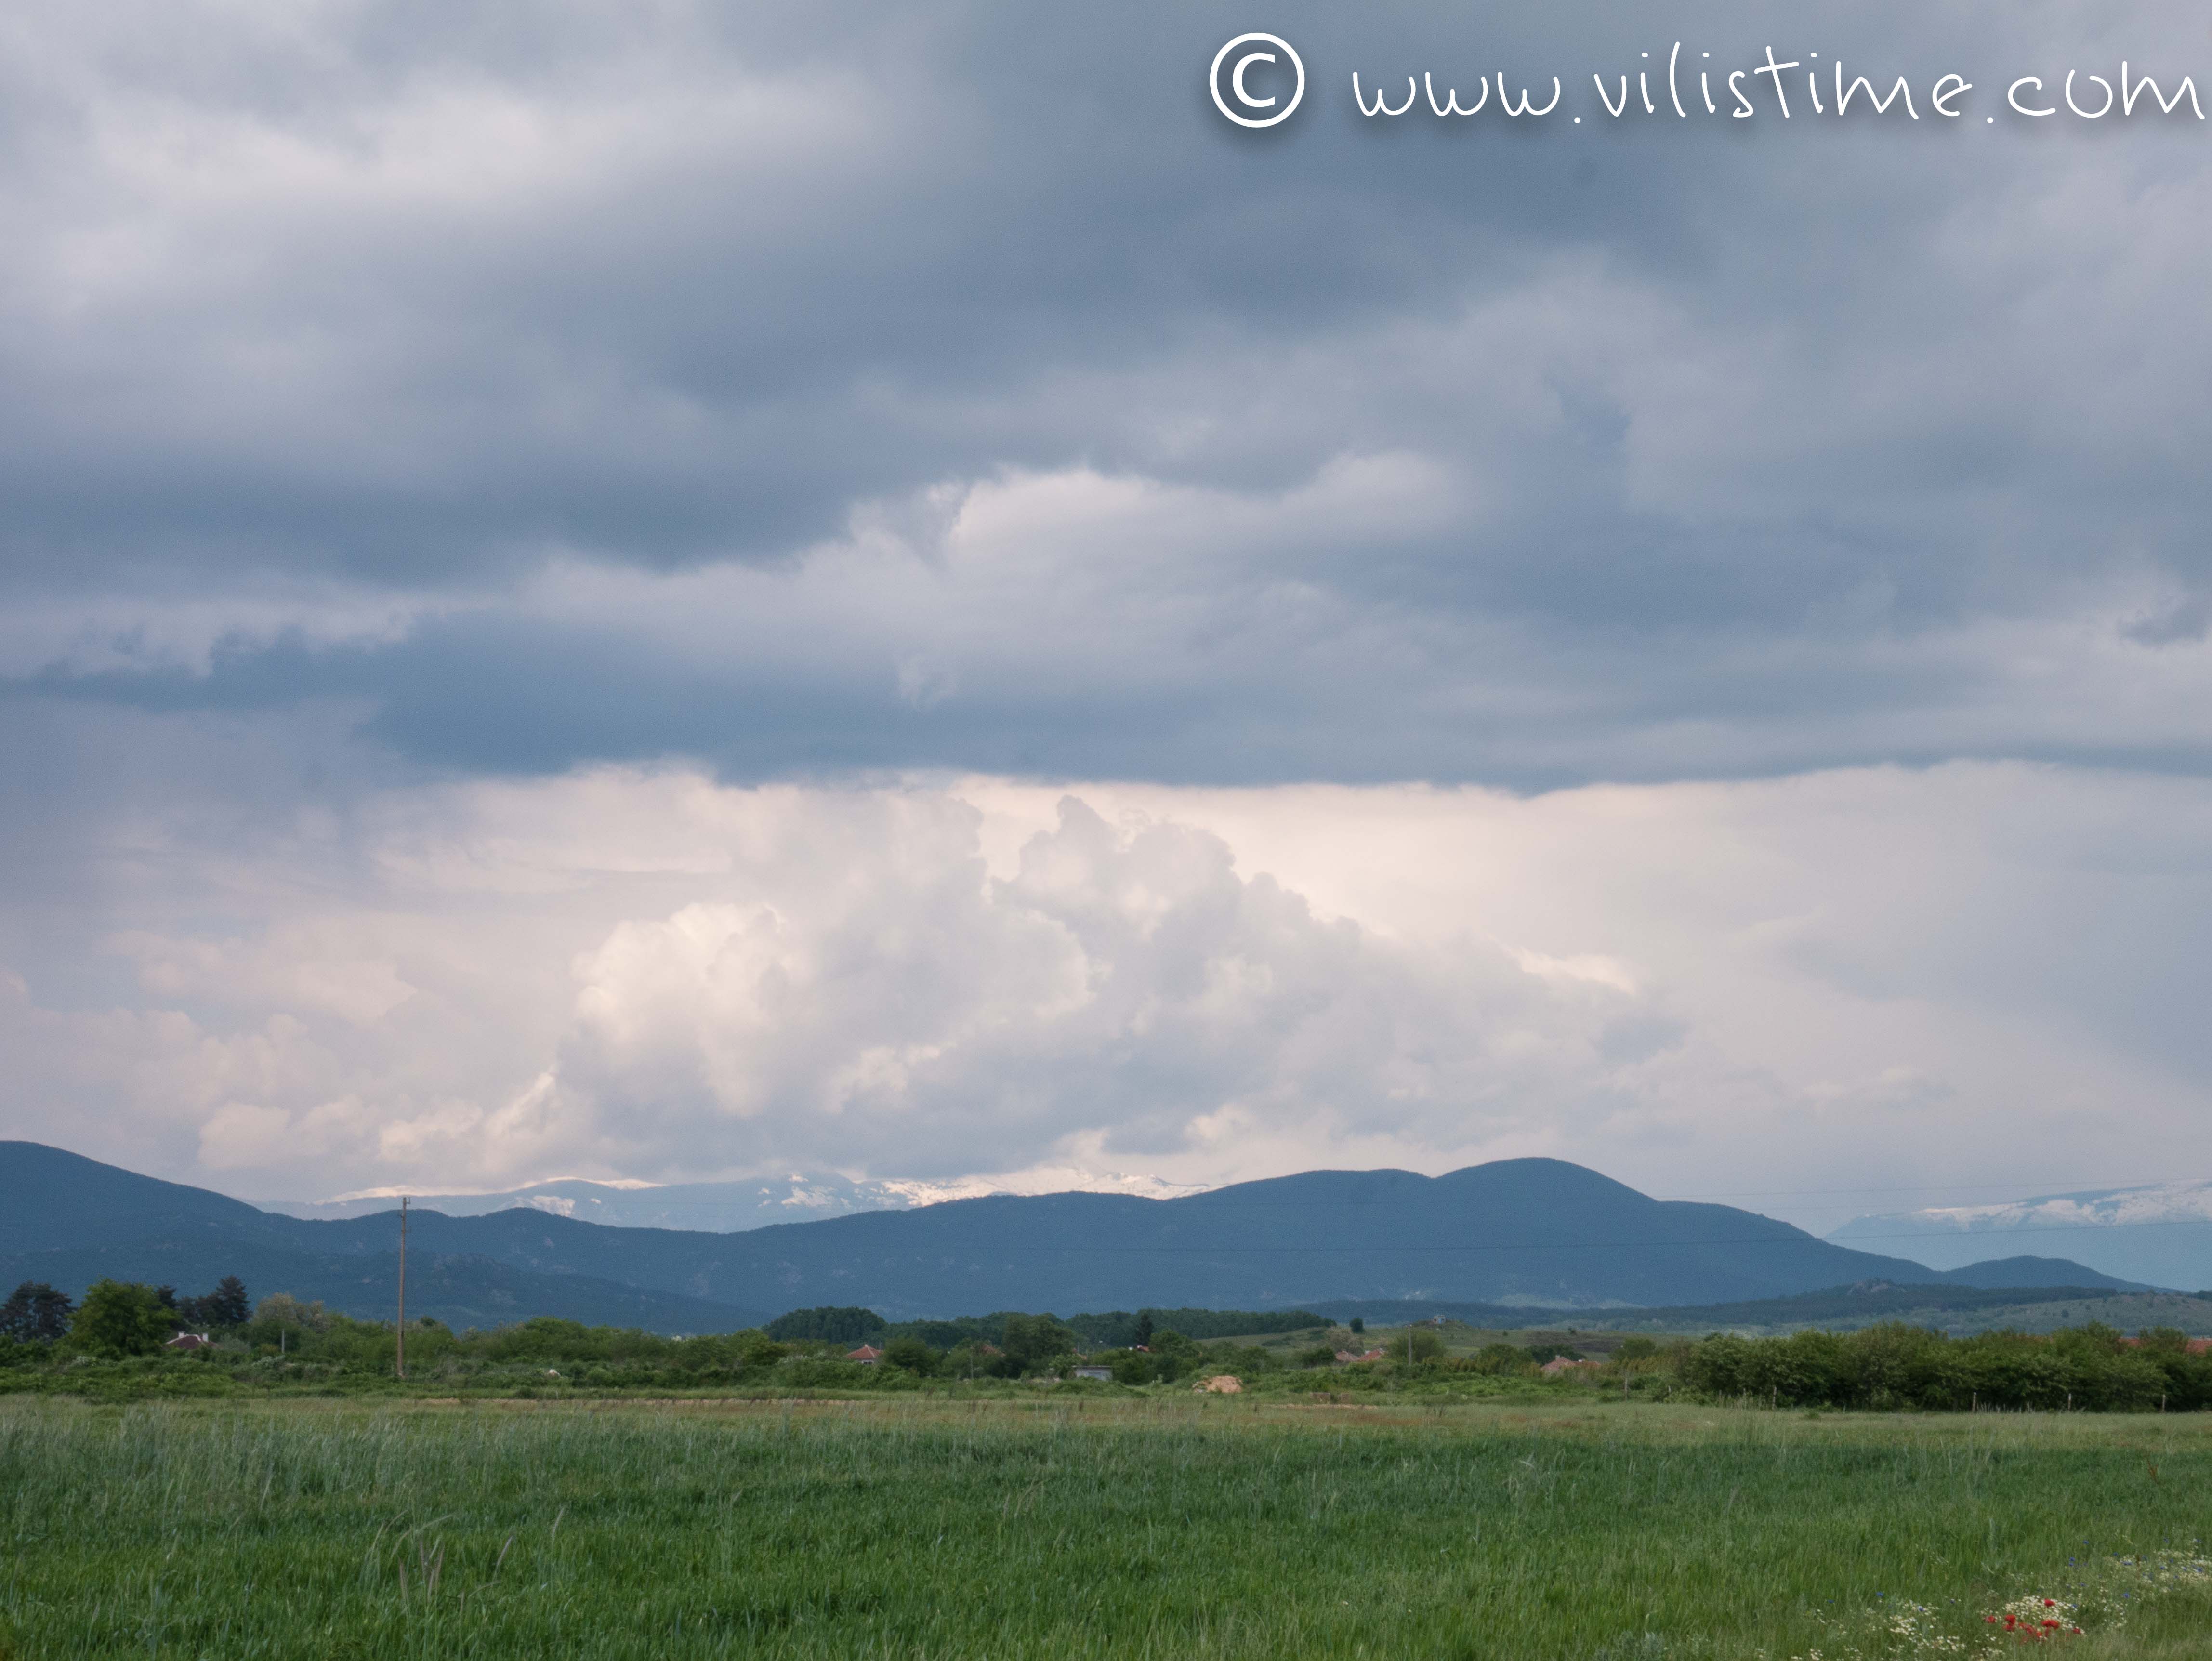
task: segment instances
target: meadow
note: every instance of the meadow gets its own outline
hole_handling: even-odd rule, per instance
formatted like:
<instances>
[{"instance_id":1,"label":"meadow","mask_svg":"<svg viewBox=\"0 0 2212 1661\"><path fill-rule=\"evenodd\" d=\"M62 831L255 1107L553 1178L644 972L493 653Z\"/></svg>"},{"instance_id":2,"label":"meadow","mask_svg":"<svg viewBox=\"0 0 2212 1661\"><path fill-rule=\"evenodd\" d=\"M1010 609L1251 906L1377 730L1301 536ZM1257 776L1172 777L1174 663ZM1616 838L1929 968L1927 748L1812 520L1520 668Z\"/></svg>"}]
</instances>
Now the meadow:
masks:
<instances>
[{"instance_id":1,"label":"meadow","mask_svg":"<svg viewBox=\"0 0 2212 1661\"><path fill-rule=\"evenodd\" d=\"M1960 1652L1923 1640L1997 1644L1984 1615L2006 1599L2095 1573L2112 1555L2187 1547L2208 1529L2212 1415L1814 1414L1608 1400L1327 1405L1265 1398L1040 1396L1033 1400L893 1397L842 1402L197 1402L106 1405L27 1396L0 1402L0 1653L15 1661L73 1657L1308 1657L1730 1658ZM2063 1640L2085 1657L2212 1657L2212 1600L2189 1588L2136 1610L2124 1629ZM1902 1639L1885 1612L1923 1604Z\"/></svg>"}]
</instances>

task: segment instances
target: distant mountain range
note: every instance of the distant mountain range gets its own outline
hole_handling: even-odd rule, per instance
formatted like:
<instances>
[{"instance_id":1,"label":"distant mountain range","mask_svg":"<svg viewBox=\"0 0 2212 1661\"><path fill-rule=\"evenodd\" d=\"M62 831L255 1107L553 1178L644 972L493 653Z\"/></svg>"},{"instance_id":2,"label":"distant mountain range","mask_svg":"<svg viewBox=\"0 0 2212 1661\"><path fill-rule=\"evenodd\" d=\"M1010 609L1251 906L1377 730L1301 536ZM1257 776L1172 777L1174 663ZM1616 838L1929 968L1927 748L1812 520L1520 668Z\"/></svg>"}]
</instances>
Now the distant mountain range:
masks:
<instances>
[{"instance_id":1,"label":"distant mountain range","mask_svg":"<svg viewBox=\"0 0 2212 1661\"><path fill-rule=\"evenodd\" d=\"M872 1211L904 1209L1001 1191L982 1182L856 1181L832 1173L800 1173L784 1177L709 1183L659 1184L562 1178L492 1193L412 1196L413 1204L453 1216L475 1216L523 1208L607 1226L727 1232ZM262 1209L300 1219L340 1221L392 1210L398 1194L387 1190L323 1202L264 1202ZM1070 1171L1053 1185L1053 1191L1115 1192L1163 1199L1204 1190L1197 1186L1170 1183L1154 1177L1096 1175Z\"/></svg>"},{"instance_id":2,"label":"distant mountain range","mask_svg":"<svg viewBox=\"0 0 2212 1661\"><path fill-rule=\"evenodd\" d=\"M1347 1299L1473 1303L1556 1309L1700 1305L1783 1297L1875 1279L1900 1284L2118 1287L2126 1283L2062 1259L1993 1263L1946 1272L1828 1243L1784 1223L1725 1206L1654 1200L1592 1171L1558 1160L1518 1159L1431 1177L1405 1171L1313 1171L1164 1200L1097 1193L990 1196L725 1233L608 1226L520 1208L464 1218L427 1208L413 1214L409 1309L460 1325L489 1325L538 1313L680 1331L728 1329L809 1305L864 1304L894 1319L1016 1309L1081 1311L1146 1307L1289 1308ZM366 1317L392 1313L395 1214L327 1220L284 1217L206 1190L144 1177L40 1144L0 1141L0 1287L39 1278L74 1292L100 1275L168 1281L190 1293L234 1272L257 1294L283 1289Z\"/></svg>"},{"instance_id":3,"label":"distant mountain range","mask_svg":"<svg viewBox=\"0 0 2212 1661\"><path fill-rule=\"evenodd\" d=\"M1932 1208L1856 1218L1827 1237L1836 1243L1868 1250L1905 1250L1937 1266L1961 1265L1998 1250L2057 1250L2117 1276L2185 1288L2212 1288L2212 1182L2188 1181L2055 1195L1996 1204Z\"/></svg>"},{"instance_id":4,"label":"distant mountain range","mask_svg":"<svg viewBox=\"0 0 2212 1661\"><path fill-rule=\"evenodd\" d=\"M100 1277L172 1284L189 1294L205 1291L224 1275L238 1274L256 1297L280 1289L363 1318L390 1318L397 1305L397 1214L351 1225L304 1224L211 1191L148 1177L37 1143L0 1141L0 1290L29 1279L46 1281L76 1295ZM666 1287L647 1287L564 1268L546 1270L491 1236L453 1239L450 1220L422 1213L410 1229L409 1311L460 1328L504 1324L539 1314L665 1331L714 1331L757 1324L779 1311L746 1309ZM509 1214L515 1224L550 1221L524 1211Z\"/></svg>"}]
</instances>

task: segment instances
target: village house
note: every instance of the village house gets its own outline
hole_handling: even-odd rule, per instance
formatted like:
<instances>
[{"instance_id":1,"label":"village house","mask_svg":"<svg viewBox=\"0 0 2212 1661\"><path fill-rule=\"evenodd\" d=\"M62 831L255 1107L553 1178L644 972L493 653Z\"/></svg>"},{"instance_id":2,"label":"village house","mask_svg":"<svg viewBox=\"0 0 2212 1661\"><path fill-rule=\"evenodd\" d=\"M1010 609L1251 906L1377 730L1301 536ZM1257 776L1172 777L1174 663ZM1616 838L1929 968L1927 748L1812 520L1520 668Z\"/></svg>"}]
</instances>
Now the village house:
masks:
<instances>
[{"instance_id":1,"label":"village house","mask_svg":"<svg viewBox=\"0 0 2212 1661\"><path fill-rule=\"evenodd\" d=\"M166 1342L164 1347L174 1350L188 1352L212 1347L214 1342L210 1334L179 1331L174 1337Z\"/></svg>"},{"instance_id":2,"label":"village house","mask_svg":"<svg viewBox=\"0 0 2212 1661\"><path fill-rule=\"evenodd\" d=\"M858 1348L849 1351L846 1359L862 1366L874 1366L879 1364L884 1351L875 1347L865 1343Z\"/></svg>"}]
</instances>

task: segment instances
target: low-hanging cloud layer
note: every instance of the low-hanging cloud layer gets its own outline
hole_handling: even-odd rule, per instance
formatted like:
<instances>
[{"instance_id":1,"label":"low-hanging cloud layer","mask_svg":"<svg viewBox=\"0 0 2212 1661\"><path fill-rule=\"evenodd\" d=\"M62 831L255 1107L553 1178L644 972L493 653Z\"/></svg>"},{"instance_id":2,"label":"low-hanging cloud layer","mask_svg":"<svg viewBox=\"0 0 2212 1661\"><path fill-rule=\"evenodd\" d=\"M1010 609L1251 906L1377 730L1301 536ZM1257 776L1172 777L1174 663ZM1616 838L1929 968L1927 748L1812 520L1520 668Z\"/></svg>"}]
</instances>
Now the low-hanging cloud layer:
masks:
<instances>
[{"instance_id":1,"label":"low-hanging cloud layer","mask_svg":"<svg viewBox=\"0 0 2212 1661\"><path fill-rule=\"evenodd\" d=\"M438 787L375 800L348 820L145 851L162 874L96 948L137 983L127 1004L58 1009L18 977L7 1006L9 1048L51 1096L121 1103L116 1132L159 1139L201 1169L303 1182L330 1165L484 1183L566 1169L649 1174L839 1166L938 1177L1088 1155L1141 1168L1243 1169L1265 1147L1352 1141L1410 1149L1540 1130L1619 1062L1641 1058L1668 1033L1614 977L1545 976L1478 937L1416 946L1328 917L1265 874L1242 874L1223 840L1192 825L1129 816L1113 824L1072 795L994 872L983 852L984 813L945 788L735 789L685 773L602 772L528 785Z\"/></svg>"},{"instance_id":2,"label":"low-hanging cloud layer","mask_svg":"<svg viewBox=\"0 0 2212 1661\"><path fill-rule=\"evenodd\" d=\"M1660 1192L1730 1194L1818 1221L1866 1210L1866 1190L1952 1194L2136 1180L2212 1156L2201 1105L2212 1071L2191 967L2212 938L2212 791L2196 781L2010 764L1854 770L1759 782L1593 787L1528 798L1468 788L1049 786L984 778L836 786L721 784L692 768L587 770L542 779L388 784L276 810L240 782L283 777L328 736L167 715L108 751L123 780L112 803L8 848L10 868L40 873L10 901L0 1020L14 1091L0 1134L57 1135L91 1153L272 1198L403 1184L494 1189L557 1173L667 1179L810 1170L942 1181L1121 1172L1203 1184L1322 1164L1431 1168L1532 1153L1577 1159Z\"/></svg>"},{"instance_id":3,"label":"low-hanging cloud layer","mask_svg":"<svg viewBox=\"0 0 2212 1661\"><path fill-rule=\"evenodd\" d=\"M1680 1191L1855 1161L1855 1179L1929 1160L1958 1183L1996 1139L2027 1138L2046 1186L2120 1103L2148 1151L2190 1133L2206 1061L2172 982L2202 940L2202 786L2212 750L2212 556L2205 541L2212 126L2182 114L2025 122L2001 103L2014 74L2212 71L2204 22L2152 4L1861 8L1846 20L1731 0L1658 27L1642 7L1487 16L1431 5L1129 6L1072 21L1003 5L327 3L116 6L0 31L0 1019L14 1056L0 1128L264 1194L580 1172L665 1177L803 1165L933 1178L1066 1164L1208 1181L1319 1162L1443 1165L1509 1151L1647 1161ZM1977 82L1968 119L1553 124L1367 120L1340 83L1426 67L1570 80L1663 58L1676 33L1727 63L1784 54ZM1263 24L1298 42L1315 81L1293 122L1245 135L1212 113L1203 70L1223 40Z\"/></svg>"}]
</instances>

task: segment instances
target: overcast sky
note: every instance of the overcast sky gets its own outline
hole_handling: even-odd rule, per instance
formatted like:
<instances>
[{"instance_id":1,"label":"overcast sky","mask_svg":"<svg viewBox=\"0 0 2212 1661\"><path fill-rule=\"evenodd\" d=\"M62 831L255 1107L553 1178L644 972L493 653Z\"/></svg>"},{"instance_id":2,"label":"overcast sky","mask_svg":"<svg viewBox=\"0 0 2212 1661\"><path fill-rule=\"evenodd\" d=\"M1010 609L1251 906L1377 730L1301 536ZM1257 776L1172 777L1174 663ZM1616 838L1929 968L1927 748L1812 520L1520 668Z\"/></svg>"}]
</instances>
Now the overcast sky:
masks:
<instances>
[{"instance_id":1,"label":"overcast sky","mask_svg":"<svg viewBox=\"0 0 2212 1661\"><path fill-rule=\"evenodd\" d=\"M1069 1168L1212 1183L1300 1169L1556 1153L1664 1195L1725 1195L1794 1219L2212 1172L2212 906L2211 124L2148 103L2092 121L2064 109L2064 75L2212 79L2205 16L2151 3L1650 9L1133 3L1093 12L920 0L807 5L187 3L64 9L0 28L0 1130L257 1198L592 1175L676 1181L798 1169L932 1179ZM1698 70L1796 60L1787 122L1760 76L1755 117L1608 115L1590 76L1662 73L1674 44ZM1215 111L1206 70L1222 42L1257 28L1294 43L1310 82L1288 120L1247 132ZM1362 84L1564 86L1549 117L1363 117ZM1919 117L1814 114L1799 82L1835 64L1913 86ZM2019 115L2003 88L2032 74L2059 115ZM1927 94L1947 70L1974 83L1944 119Z\"/></svg>"}]
</instances>

